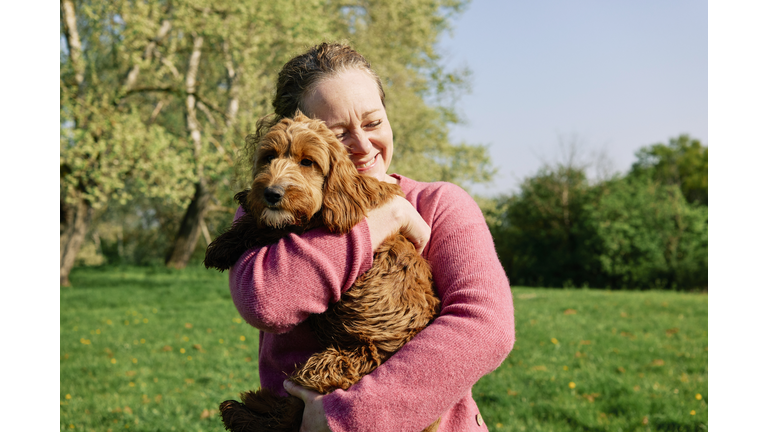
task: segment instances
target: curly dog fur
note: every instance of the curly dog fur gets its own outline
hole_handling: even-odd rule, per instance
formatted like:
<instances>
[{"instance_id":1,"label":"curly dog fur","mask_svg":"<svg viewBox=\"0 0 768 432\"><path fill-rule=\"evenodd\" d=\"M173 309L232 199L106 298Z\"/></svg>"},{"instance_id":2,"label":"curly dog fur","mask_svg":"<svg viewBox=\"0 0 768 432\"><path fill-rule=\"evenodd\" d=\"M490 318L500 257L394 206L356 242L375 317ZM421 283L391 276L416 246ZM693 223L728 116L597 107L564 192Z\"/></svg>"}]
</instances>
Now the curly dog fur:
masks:
<instances>
[{"instance_id":1,"label":"curly dog fur","mask_svg":"<svg viewBox=\"0 0 768 432\"><path fill-rule=\"evenodd\" d=\"M250 248L272 244L289 233L300 233L323 225L333 232L346 233L364 218L368 210L378 207L397 195L403 196L399 186L382 182L358 173L342 145L324 123L298 113L294 119L283 119L263 137L257 148L252 188L235 195L247 213L208 246L204 263L207 268L228 269ZM404 236L398 233L391 236L377 249L371 269L359 278L347 292L325 312L309 318L316 335L325 348L296 369L289 379L306 388L326 395L336 389L346 389L374 370L431 322L438 315L440 304L434 290L429 265ZM232 400L225 401L219 407L226 428L232 432L299 431L305 404L295 396L282 397L267 389L241 393L242 403ZM437 431L438 419L424 431Z\"/></svg>"}]
</instances>

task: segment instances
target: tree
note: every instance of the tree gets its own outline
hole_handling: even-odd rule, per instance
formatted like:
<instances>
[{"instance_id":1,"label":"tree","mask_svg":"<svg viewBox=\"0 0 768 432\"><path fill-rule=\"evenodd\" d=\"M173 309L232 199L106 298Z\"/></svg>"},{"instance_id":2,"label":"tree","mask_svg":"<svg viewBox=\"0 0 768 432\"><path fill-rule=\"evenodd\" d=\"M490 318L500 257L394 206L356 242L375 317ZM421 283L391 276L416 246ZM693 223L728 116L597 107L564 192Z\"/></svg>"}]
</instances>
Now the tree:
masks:
<instances>
[{"instance_id":1,"label":"tree","mask_svg":"<svg viewBox=\"0 0 768 432\"><path fill-rule=\"evenodd\" d=\"M688 203L678 184L665 184L653 179L651 173L614 179L605 185L604 191L594 207L590 208L590 220L594 224L599 262L608 286L632 288L701 288L707 286L707 228L707 207Z\"/></svg>"},{"instance_id":2,"label":"tree","mask_svg":"<svg viewBox=\"0 0 768 432\"><path fill-rule=\"evenodd\" d=\"M121 17L126 15L120 8L125 5L112 2L80 2L76 10L74 0L61 0L61 33L66 42L60 61L60 102L61 124L60 155L60 282L62 286L69 286L69 273L96 211L103 208L110 200L126 202L132 198L125 181L134 179L134 192L154 196L172 196L183 192L183 182L164 182L165 170L174 172L177 180L188 174L188 168L183 159L183 149L176 148L174 137L165 130L145 121L139 108L125 98L134 90L140 71L140 64L151 61L140 53L152 53L155 46L168 36L168 25L147 25L125 34L120 33L124 26ZM149 8L150 12L159 13L159 7Z\"/></svg>"},{"instance_id":3,"label":"tree","mask_svg":"<svg viewBox=\"0 0 768 432\"><path fill-rule=\"evenodd\" d=\"M544 167L535 176L525 179L518 194L501 199L503 213L497 217L498 223L491 227L500 257L512 284L528 284L538 286L575 286L595 282L595 272L599 267L595 259L592 242L594 237L591 224L585 211L586 206L594 199L594 191L587 181L584 167L561 165L554 167Z\"/></svg>"},{"instance_id":4,"label":"tree","mask_svg":"<svg viewBox=\"0 0 768 432\"><path fill-rule=\"evenodd\" d=\"M708 148L696 139L692 139L687 135L683 134L676 138L671 138L668 144L659 143L641 148L636 154L638 160L633 164L630 175L639 176L646 172L650 172L652 178L664 184L673 185L678 185L686 199L690 203L708 204Z\"/></svg>"},{"instance_id":5,"label":"tree","mask_svg":"<svg viewBox=\"0 0 768 432\"><path fill-rule=\"evenodd\" d=\"M72 262L94 216L93 211L117 200L123 209L160 203L165 211L184 201L175 236L165 260L170 267L184 267L198 244L201 231L206 237L210 211L231 205L231 196L243 186L242 178L234 178L233 170L248 171L236 165L238 149L258 118L269 113L276 73L288 59L322 40L346 40L367 56L384 80L398 152L396 171L423 180L483 180L491 176L486 149L447 141L447 125L458 120L451 101L442 100L464 89L464 74L444 71L433 48L440 33L448 28L448 15L460 12L466 2L453 0L418 0L405 2L316 0L299 2L200 0L194 2L62 0L62 34L68 43L62 51L61 143L62 246L62 262ZM62 283L72 266L62 264Z\"/></svg>"}]
</instances>

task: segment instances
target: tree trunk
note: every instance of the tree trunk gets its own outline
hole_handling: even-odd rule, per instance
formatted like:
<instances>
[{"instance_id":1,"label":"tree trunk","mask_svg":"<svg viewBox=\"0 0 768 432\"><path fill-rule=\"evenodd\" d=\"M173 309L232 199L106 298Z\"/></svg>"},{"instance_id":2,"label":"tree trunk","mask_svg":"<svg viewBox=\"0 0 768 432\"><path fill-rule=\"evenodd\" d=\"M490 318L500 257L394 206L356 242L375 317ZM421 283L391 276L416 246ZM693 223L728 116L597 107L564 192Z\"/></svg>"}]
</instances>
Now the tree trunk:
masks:
<instances>
[{"instance_id":1,"label":"tree trunk","mask_svg":"<svg viewBox=\"0 0 768 432\"><path fill-rule=\"evenodd\" d=\"M169 267L179 269L185 268L197 244L201 231L201 227L204 222L204 218L211 198L211 194L204 182L198 182L195 186L195 194L187 209L175 240L173 248L168 255L166 259L166 266Z\"/></svg>"},{"instance_id":2,"label":"tree trunk","mask_svg":"<svg viewBox=\"0 0 768 432\"><path fill-rule=\"evenodd\" d=\"M199 238L201 228L211 195L205 179L201 158L202 154L202 138L196 115L196 100L195 93L196 79L201 57L201 51L204 41L201 35L195 34L185 81L187 94L185 102L187 130L192 141L198 181L195 185L195 194L189 205L182 221L172 249L166 259L166 266L179 269L185 268L193 252Z\"/></svg>"},{"instance_id":3,"label":"tree trunk","mask_svg":"<svg viewBox=\"0 0 768 432\"><path fill-rule=\"evenodd\" d=\"M67 287L71 285L69 279L69 274L74 265L77 254L84 241L87 231L91 223L93 215L93 207L85 200L81 198L74 204L62 204L63 210L61 215L60 250L60 285Z\"/></svg>"}]
</instances>

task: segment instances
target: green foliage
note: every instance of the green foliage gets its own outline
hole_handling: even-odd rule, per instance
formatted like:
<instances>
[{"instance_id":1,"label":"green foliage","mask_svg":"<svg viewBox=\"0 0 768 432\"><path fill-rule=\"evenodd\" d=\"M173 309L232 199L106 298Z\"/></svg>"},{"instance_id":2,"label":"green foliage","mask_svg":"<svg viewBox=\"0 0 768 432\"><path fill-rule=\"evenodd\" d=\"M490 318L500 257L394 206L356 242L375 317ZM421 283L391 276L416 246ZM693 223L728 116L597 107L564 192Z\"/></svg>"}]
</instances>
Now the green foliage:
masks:
<instances>
[{"instance_id":1,"label":"green foliage","mask_svg":"<svg viewBox=\"0 0 768 432\"><path fill-rule=\"evenodd\" d=\"M586 210L594 198L595 192L588 183L583 168L561 166L554 168L545 167L534 176L524 180L519 194L498 199L503 213L496 217L497 223L491 226L499 255L511 281L516 284L543 286L581 286L585 284L594 284L594 274L597 268L594 246L594 227L590 224Z\"/></svg>"},{"instance_id":2,"label":"green foliage","mask_svg":"<svg viewBox=\"0 0 768 432\"><path fill-rule=\"evenodd\" d=\"M496 371L482 378L473 388L473 395L490 430L544 431L705 430L708 422L708 370L707 295L661 292L626 292L514 288L517 342L511 354ZM74 268L71 277L74 288L60 291L60 428L88 431L124 430L145 431L222 431L217 404L258 385L257 355L258 332L241 320L229 296L226 274L191 266L181 272L163 267L126 267Z\"/></svg>"},{"instance_id":3,"label":"green foliage","mask_svg":"<svg viewBox=\"0 0 768 432\"><path fill-rule=\"evenodd\" d=\"M454 106L457 96L467 89L468 70L446 71L435 48L440 35L449 29L449 18L466 8L466 0L430 0L346 2L327 0L291 2L216 0L197 0L193 2L86 0L76 1L77 30L83 46L80 60L65 46L60 57L61 99L61 196L63 203L84 199L98 210L110 205L109 211L97 211L114 223L163 214L147 225L154 235L124 236L124 247L162 256L168 247L166 231L173 232L179 227L166 227L166 217L178 223L201 178L214 188L214 212L205 219L213 236L219 228L219 218L231 218L231 214L215 211L234 206L231 197L245 185L234 181L238 151L258 118L270 112L277 72L288 59L322 41L347 41L370 60L384 82L390 118L396 138L396 155L391 170L420 180L445 180L460 183L489 180L492 170L486 147L448 142L448 125L459 121ZM196 35L203 41L192 94L187 85ZM197 147L189 129L188 96L193 94L201 145ZM120 256L130 262L154 261L154 257L129 258L130 254ZM61 33L66 36L67 28L62 19ZM96 229L112 230L100 223ZM124 234L134 229L125 225Z\"/></svg>"},{"instance_id":4,"label":"green foliage","mask_svg":"<svg viewBox=\"0 0 768 432\"><path fill-rule=\"evenodd\" d=\"M708 202L708 148L699 141L684 134L670 140L668 145L660 143L641 148L636 154L638 161L633 164L630 175L641 176L649 172L653 179L662 183L678 185L686 199L690 203L698 203L706 206Z\"/></svg>"},{"instance_id":5,"label":"green foliage","mask_svg":"<svg viewBox=\"0 0 768 432\"><path fill-rule=\"evenodd\" d=\"M685 135L666 147L656 146L637 152L642 158L628 175L593 183L588 182L583 167L561 164L556 167L545 167L532 177L525 179L518 194L497 198L497 208L492 212L485 211L501 261L512 283L553 287L585 286L641 289L658 288L701 289L708 284L708 209L696 200L688 201L682 191L683 184L694 184L684 176L677 176L678 181L669 181L659 173L672 172L666 159L654 159L647 155L670 155L689 144ZM675 173L687 173L691 170L676 169Z\"/></svg>"},{"instance_id":6,"label":"green foliage","mask_svg":"<svg viewBox=\"0 0 768 432\"><path fill-rule=\"evenodd\" d=\"M603 193L596 205L591 209L596 237L599 242L599 260L608 285L615 287L707 287L707 240L708 236L707 207L688 204L677 185L663 185L646 176L616 179L603 186Z\"/></svg>"}]
</instances>

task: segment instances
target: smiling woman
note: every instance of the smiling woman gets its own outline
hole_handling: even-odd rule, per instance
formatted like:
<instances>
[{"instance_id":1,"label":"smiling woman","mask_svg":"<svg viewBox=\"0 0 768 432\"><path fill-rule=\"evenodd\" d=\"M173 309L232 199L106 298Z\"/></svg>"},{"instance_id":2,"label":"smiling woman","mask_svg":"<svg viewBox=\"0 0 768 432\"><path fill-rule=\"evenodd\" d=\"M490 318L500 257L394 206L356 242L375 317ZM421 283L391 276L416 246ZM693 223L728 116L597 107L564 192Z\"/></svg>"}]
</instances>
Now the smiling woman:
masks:
<instances>
[{"instance_id":1,"label":"smiling woman","mask_svg":"<svg viewBox=\"0 0 768 432\"><path fill-rule=\"evenodd\" d=\"M394 154L393 133L387 115L383 85L366 60L349 46L324 43L289 61L279 74L273 116L263 119L256 134L248 137L249 158L269 129L286 117L292 118L298 110L323 121L345 148L358 173L401 187L403 194L368 212L368 216L346 233L333 233L323 227L283 237L274 244L247 250L230 270L230 293L243 319L260 330L259 371L262 387L284 396L289 393L302 399L305 405L301 431L384 431L423 430L440 417L440 431L488 430L472 397L472 387L482 376L496 369L511 351L514 341L513 307L509 283L497 257L489 231L478 205L459 187L446 182L421 183L400 175L387 173ZM299 365L323 348L307 319L313 314L324 313L372 266L374 255L384 239L399 231L411 240L432 268L435 290L443 305L439 317L378 368L344 391L340 389L322 395L283 381ZM263 162L250 159L255 175ZM239 208L236 219L245 213Z\"/></svg>"}]
</instances>

